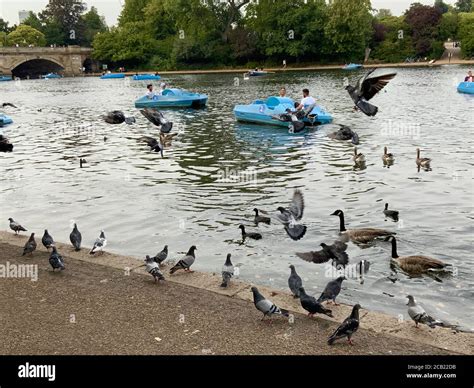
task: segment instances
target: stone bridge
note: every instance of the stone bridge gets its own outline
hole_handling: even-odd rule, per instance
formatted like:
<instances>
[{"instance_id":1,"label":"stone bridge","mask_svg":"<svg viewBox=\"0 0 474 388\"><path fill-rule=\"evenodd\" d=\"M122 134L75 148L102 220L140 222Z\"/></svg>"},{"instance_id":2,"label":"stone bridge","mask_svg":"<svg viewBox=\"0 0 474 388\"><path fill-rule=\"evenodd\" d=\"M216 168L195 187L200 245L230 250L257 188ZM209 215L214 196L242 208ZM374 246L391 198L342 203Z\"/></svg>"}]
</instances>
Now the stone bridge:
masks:
<instances>
[{"instance_id":1,"label":"stone bridge","mask_svg":"<svg viewBox=\"0 0 474 388\"><path fill-rule=\"evenodd\" d=\"M70 46L66 47L0 47L0 72L4 74L11 75L22 78L27 77L35 77L52 72L57 72L67 76L73 76L82 74L82 68L85 67L87 71L91 71L94 63L91 59L91 55L92 49L75 46Z\"/></svg>"}]
</instances>

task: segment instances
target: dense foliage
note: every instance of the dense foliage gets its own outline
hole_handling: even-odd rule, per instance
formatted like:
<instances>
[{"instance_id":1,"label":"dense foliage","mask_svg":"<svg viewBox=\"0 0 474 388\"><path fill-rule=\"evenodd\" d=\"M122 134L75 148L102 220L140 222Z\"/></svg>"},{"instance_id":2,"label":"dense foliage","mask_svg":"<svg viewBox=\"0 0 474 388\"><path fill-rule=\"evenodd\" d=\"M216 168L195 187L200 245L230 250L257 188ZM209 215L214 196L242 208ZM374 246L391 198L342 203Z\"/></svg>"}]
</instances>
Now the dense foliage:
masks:
<instances>
[{"instance_id":1,"label":"dense foliage","mask_svg":"<svg viewBox=\"0 0 474 388\"><path fill-rule=\"evenodd\" d=\"M471 0L458 0L454 6L446 4L443 0L434 0L431 6L414 2L402 16L395 16L387 9L373 10L370 0L281 0L125 0L117 25L108 29L103 19L93 6L87 13L85 4L80 0L50 0L44 11L37 14L32 13L23 23L40 32L45 39L36 40L34 44L60 45L75 44L94 47L94 58L114 66L125 66L130 69L135 68L171 69L188 67L261 66L281 64L284 59L288 64L363 61L370 50L370 60L396 62L421 58L438 58L444 53L444 41L460 40L463 55L469 58L474 55L474 14ZM7 37L22 26L11 28L0 18L0 44L13 44ZM13 36L27 34L23 28Z\"/></svg>"}]
</instances>

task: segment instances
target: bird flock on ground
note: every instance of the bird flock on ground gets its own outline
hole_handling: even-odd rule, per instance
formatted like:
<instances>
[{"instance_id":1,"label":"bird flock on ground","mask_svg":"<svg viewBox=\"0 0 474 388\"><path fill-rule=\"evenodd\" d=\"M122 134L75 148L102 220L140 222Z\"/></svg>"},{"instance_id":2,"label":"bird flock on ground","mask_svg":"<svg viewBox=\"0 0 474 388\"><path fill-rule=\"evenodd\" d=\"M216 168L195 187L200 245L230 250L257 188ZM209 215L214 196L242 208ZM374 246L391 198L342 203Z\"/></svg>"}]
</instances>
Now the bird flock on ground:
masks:
<instances>
[{"instance_id":1,"label":"bird flock on ground","mask_svg":"<svg viewBox=\"0 0 474 388\"><path fill-rule=\"evenodd\" d=\"M331 244L320 243L321 250L306 252L295 252L296 256L308 262L318 264L331 262L336 268L341 269L350 263L347 251L348 241L362 247L369 247L379 241L392 243L391 266L411 276L429 275L437 279L437 274L445 271L448 265L440 260L422 255L398 256L396 233L384 229L368 228L346 229L344 212L338 209L330 215L339 217L339 238ZM272 220L282 226L288 236L295 241L302 239L307 233L307 226L302 223L305 204L302 190L296 189L288 207L281 206L271 213L257 208L253 208L255 227L261 223L272 225ZM306 293L301 277L297 273L294 265L291 265L288 286L294 298L299 298L302 308L307 311L310 318L319 313L333 318L332 311L326 305L332 303L337 306L336 299L341 291L343 281L347 280L344 275L330 281L317 299ZM347 84L346 89L355 103L355 109L369 116L377 114L378 108L369 102L397 73L373 75L375 69L370 71L360 79L355 87ZM140 111L148 120L160 129L159 139L147 136L139 137L137 141L146 143L152 152L160 152L163 158L163 150L177 134L170 134L174 124L166 120L162 113L154 109L145 109ZM350 314L327 340L330 346L338 339L345 338L352 344L352 335L358 330L360 304L356 303ZM273 315L289 316L289 312L280 308L262 295L256 287L251 287L255 308L263 313L262 320ZM144 261L147 272L158 282L165 280L162 267L168 256L168 244L154 258L147 255ZM421 323L434 327L443 323L429 316L421 306L415 303L414 296L408 295L408 314L414 320L417 327ZM50 253L49 262L53 271L66 269L64 259L59 253L52 236L45 229L41 242ZM191 273L191 268L195 261L197 248L193 245L169 270L170 275L180 270ZM336 140L350 140L355 145L359 144L359 135L346 125L340 125L340 130L327 136ZM132 124L136 122L135 117L126 117L122 111L112 111L102 118L109 124ZM225 288L230 286L235 270L229 252L223 265L221 287ZM107 242L103 229L89 252L92 255L102 254ZM75 223L70 236L70 242L76 251L81 250L82 236ZM263 234L253 231L247 231L245 225L239 224L243 244L246 239L263 240ZM33 254L37 247L35 232L31 234L23 249L23 256ZM416 166L429 171L431 159L420 157L420 149L417 149ZM357 167L364 165L367 159L355 147L353 159ZM389 166L394 163L395 158L385 146L382 158L384 165ZM399 221L399 212L388 208L387 202L382 214L395 221ZM22 225L10 218L10 228L17 234L28 231ZM4 136L0 134L0 151L12 151L13 147ZM370 263L363 260L356 265L361 275L369 270ZM81 167L87 161L81 157L80 161Z\"/></svg>"}]
</instances>

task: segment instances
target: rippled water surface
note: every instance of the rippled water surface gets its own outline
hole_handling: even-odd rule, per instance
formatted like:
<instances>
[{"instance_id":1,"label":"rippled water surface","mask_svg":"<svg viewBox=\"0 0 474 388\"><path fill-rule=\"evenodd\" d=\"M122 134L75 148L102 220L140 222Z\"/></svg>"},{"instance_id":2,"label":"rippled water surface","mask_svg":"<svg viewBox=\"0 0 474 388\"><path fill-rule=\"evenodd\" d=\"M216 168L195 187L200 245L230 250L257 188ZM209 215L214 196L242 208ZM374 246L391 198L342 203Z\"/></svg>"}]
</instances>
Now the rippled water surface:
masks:
<instances>
[{"instance_id":1,"label":"rippled water surface","mask_svg":"<svg viewBox=\"0 0 474 388\"><path fill-rule=\"evenodd\" d=\"M350 99L342 87L344 75L354 82L359 72L345 73L341 71L287 73L246 81L240 77L237 87L234 74L169 76L165 78L174 86L210 94L209 106L203 110L166 110L165 115L174 122L179 135L162 159L135 140L142 135L157 135L158 131L135 109L133 103L145 90L145 82L91 78L5 82L0 84L0 101L14 102L20 109L5 108L16 123L1 130L16 145L13 153L0 155L2 177L0 191L2 229L8 229L7 217L12 217L39 234L47 227L57 241L68 241L71 221L77 222L87 245L91 245L101 229L105 229L110 251L139 257L155 253L168 243L173 258L193 244L198 246L195 270L219 271L228 252L232 253L234 264L240 263L240 278L254 283L286 288L290 262L294 264L312 294L320 292L328 280L325 266L305 263L294 252L318 249L321 242L332 243L338 234L338 219L328 215L338 209L345 210L347 227L369 226L386 228L398 232L399 255L422 254L437 257L455 266L457 276L439 283L429 278L410 279L400 274L397 283L390 282L390 248L386 242L365 250L351 244L348 251L353 264L364 258L373 263L364 284L355 279L347 280L340 301L351 303L360 302L363 306L392 314L406 314L406 295L411 292L433 315L473 329L474 314L473 243L473 148L474 96L458 94L455 86L468 69L459 65L426 69L400 69L397 76L374 101L381 111L374 119L352 111ZM300 90L306 86L339 123L347 124L360 134L360 149L367 157L367 169L353 169L352 144L330 140L326 134L337 129L337 125L327 125L300 135L290 135L285 129L239 124L235 122L232 111L234 105L275 94L283 84L291 97L300 98ZM256 207L270 211L289 202L294 188L303 188L306 202L304 218L308 231L303 240L296 242L289 239L280 225L259 226L264 240L240 243L240 222L254 230L252 209ZM115 108L137 117L137 124L112 126L101 121L100 115ZM417 146L424 155L433 159L431 172L417 171L415 160ZM401 213L401 223L385 220L382 210L385 202ZM381 158L384 144L396 155L395 165L384 169ZM87 158L85 168L79 169L79 157ZM240 180L221 181L222 173ZM256 181L245 179L256 175Z\"/></svg>"}]
</instances>

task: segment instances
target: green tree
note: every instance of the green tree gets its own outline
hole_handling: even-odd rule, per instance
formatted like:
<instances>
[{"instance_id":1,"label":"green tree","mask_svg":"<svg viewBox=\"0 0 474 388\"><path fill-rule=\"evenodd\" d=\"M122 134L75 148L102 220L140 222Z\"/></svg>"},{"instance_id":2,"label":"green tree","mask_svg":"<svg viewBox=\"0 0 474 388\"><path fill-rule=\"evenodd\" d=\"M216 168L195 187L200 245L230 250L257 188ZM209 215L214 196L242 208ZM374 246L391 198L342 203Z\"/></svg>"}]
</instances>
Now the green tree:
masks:
<instances>
[{"instance_id":1,"label":"green tree","mask_svg":"<svg viewBox=\"0 0 474 388\"><path fill-rule=\"evenodd\" d=\"M438 8L424 5L415 2L405 13L405 20L411 30L414 47L417 55L423 56L427 56L431 54L434 47L434 43L439 39L439 26L442 16L441 12Z\"/></svg>"},{"instance_id":2,"label":"green tree","mask_svg":"<svg viewBox=\"0 0 474 388\"><path fill-rule=\"evenodd\" d=\"M92 8L88 12L81 16L82 21L84 25L84 34L80 40L80 44L84 46L89 46L91 45L95 35L98 33L107 31L107 26L104 17L99 15L95 7L90 7Z\"/></svg>"},{"instance_id":3,"label":"green tree","mask_svg":"<svg viewBox=\"0 0 474 388\"><path fill-rule=\"evenodd\" d=\"M0 32L2 32L9 33L11 30L8 25L9 25L9 23L0 17Z\"/></svg>"},{"instance_id":4,"label":"green tree","mask_svg":"<svg viewBox=\"0 0 474 388\"><path fill-rule=\"evenodd\" d=\"M31 26L39 31L44 32L44 27L42 23L38 17L34 12L30 11L28 16L22 23L22 24Z\"/></svg>"},{"instance_id":5,"label":"green tree","mask_svg":"<svg viewBox=\"0 0 474 388\"><path fill-rule=\"evenodd\" d=\"M447 41L449 39L453 39L453 40L457 38L459 19L459 14L453 12L449 12L442 15L441 21L439 25L439 39L443 41Z\"/></svg>"},{"instance_id":6,"label":"green tree","mask_svg":"<svg viewBox=\"0 0 474 388\"><path fill-rule=\"evenodd\" d=\"M443 14L447 13L449 10L449 6L442 0L435 0L434 7L436 8Z\"/></svg>"},{"instance_id":7,"label":"green tree","mask_svg":"<svg viewBox=\"0 0 474 388\"><path fill-rule=\"evenodd\" d=\"M50 0L43 11L39 16L44 22L44 24L53 24L54 37L56 41L59 37L63 37L63 42L56 44L78 44L85 34L85 28L81 16L86 9L86 4L79 0ZM61 33L55 33L59 27Z\"/></svg>"},{"instance_id":8,"label":"green tree","mask_svg":"<svg viewBox=\"0 0 474 388\"><path fill-rule=\"evenodd\" d=\"M375 58L387 62L403 62L406 58L413 57L415 54L413 47L413 42L411 37L408 32L409 28L402 17L389 16L391 17L385 17L378 21L379 29L383 31L383 34L377 39L375 39L375 46L372 55Z\"/></svg>"},{"instance_id":9,"label":"green tree","mask_svg":"<svg viewBox=\"0 0 474 388\"><path fill-rule=\"evenodd\" d=\"M361 60L364 56L366 47L367 47L373 32L372 27L371 4L370 0L333 0L329 6L328 18L325 30L328 45L326 50L330 56L335 54L346 60Z\"/></svg>"},{"instance_id":10,"label":"green tree","mask_svg":"<svg viewBox=\"0 0 474 388\"><path fill-rule=\"evenodd\" d=\"M461 50L463 57L468 58L474 58L474 11L469 13L459 13L459 25L458 36L461 42Z\"/></svg>"},{"instance_id":11,"label":"green tree","mask_svg":"<svg viewBox=\"0 0 474 388\"><path fill-rule=\"evenodd\" d=\"M473 7L473 3L472 0L457 0L455 4L455 7L458 12L469 12L474 11Z\"/></svg>"},{"instance_id":12,"label":"green tree","mask_svg":"<svg viewBox=\"0 0 474 388\"><path fill-rule=\"evenodd\" d=\"M8 34L7 39L8 44L11 45L27 46L30 45L39 46L43 46L46 44L46 40L44 34L30 26L21 24L13 31Z\"/></svg>"},{"instance_id":13,"label":"green tree","mask_svg":"<svg viewBox=\"0 0 474 388\"><path fill-rule=\"evenodd\" d=\"M392 13L390 9L379 9L375 17L378 19L383 19L381 18L392 16Z\"/></svg>"},{"instance_id":14,"label":"green tree","mask_svg":"<svg viewBox=\"0 0 474 388\"><path fill-rule=\"evenodd\" d=\"M151 0L125 0L125 2L118 20L119 28L130 22L139 22L145 20L145 15L144 8L149 4Z\"/></svg>"}]
</instances>

